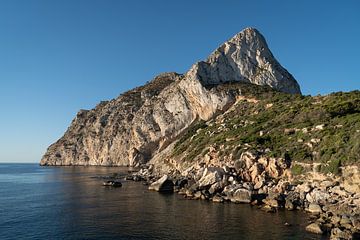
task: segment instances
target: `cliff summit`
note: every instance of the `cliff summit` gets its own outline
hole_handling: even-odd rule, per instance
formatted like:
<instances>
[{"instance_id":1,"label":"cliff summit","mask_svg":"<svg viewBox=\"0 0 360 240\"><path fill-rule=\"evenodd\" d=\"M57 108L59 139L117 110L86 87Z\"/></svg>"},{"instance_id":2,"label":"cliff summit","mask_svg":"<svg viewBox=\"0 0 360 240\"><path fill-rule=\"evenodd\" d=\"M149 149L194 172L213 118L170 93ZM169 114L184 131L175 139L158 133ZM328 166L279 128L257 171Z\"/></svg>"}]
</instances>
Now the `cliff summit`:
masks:
<instances>
[{"instance_id":1,"label":"cliff summit","mask_svg":"<svg viewBox=\"0 0 360 240\"><path fill-rule=\"evenodd\" d=\"M269 49L263 36L255 28L247 28L217 48L207 59L208 60L195 63L186 74L170 73L160 74L147 84L124 93L117 98L110 101L104 101L91 110L80 110L63 136L48 148L41 161L41 165L93 165L116 166L134 166L144 164L163 151L191 125L198 120L208 120L230 108L242 94L241 87L233 83L244 83L268 86L276 90L288 93L301 94L299 85L290 73L279 64Z\"/></svg>"}]
</instances>

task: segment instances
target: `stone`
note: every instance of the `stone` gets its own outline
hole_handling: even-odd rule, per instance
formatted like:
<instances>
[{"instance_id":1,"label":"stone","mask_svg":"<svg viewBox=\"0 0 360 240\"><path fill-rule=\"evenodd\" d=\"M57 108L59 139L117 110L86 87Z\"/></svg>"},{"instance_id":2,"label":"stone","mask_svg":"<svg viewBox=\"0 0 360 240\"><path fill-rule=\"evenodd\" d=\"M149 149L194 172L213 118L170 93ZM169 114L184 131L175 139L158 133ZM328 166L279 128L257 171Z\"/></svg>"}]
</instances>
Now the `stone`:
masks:
<instances>
[{"instance_id":1,"label":"stone","mask_svg":"<svg viewBox=\"0 0 360 240\"><path fill-rule=\"evenodd\" d=\"M330 187L333 187L336 183L332 181L326 180L324 182L323 180L320 184L320 186L326 189Z\"/></svg>"},{"instance_id":2,"label":"stone","mask_svg":"<svg viewBox=\"0 0 360 240\"><path fill-rule=\"evenodd\" d=\"M346 196L350 194L345 190L345 189L340 186L336 186L332 187L329 191L332 193L336 194L340 196Z\"/></svg>"},{"instance_id":3,"label":"stone","mask_svg":"<svg viewBox=\"0 0 360 240\"><path fill-rule=\"evenodd\" d=\"M352 224L356 230L360 231L360 214L355 214L357 215L352 216L350 219L352 223Z\"/></svg>"},{"instance_id":4,"label":"stone","mask_svg":"<svg viewBox=\"0 0 360 240\"><path fill-rule=\"evenodd\" d=\"M306 200L311 203L319 203L324 204L329 198L330 200L330 195L326 192L328 191L322 191L321 189L315 188L317 189L313 189L313 191L309 192L306 196Z\"/></svg>"},{"instance_id":5,"label":"stone","mask_svg":"<svg viewBox=\"0 0 360 240\"><path fill-rule=\"evenodd\" d=\"M323 232L320 225L317 223L313 223L309 224L308 226L306 226L305 230L306 228L306 231L317 234L323 234Z\"/></svg>"},{"instance_id":6,"label":"stone","mask_svg":"<svg viewBox=\"0 0 360 240\"><path fill-rule=\"evenodd\" d=\"M263 176L257 176L254 181L255 184L253 188L256 190L257 190L263 187L265 183L265 177Z\"/></svg>"},{"instance_id":7,"label":"stone","mask_svg":"<svg viewBox=\"0 0 360 240\"><path fill-rule=\"evenodd\" d=\"M339 240L342 239L352 239L352 235L351 232L343 230L342 230L339 228L333 228L331 231L330 239L332 240L339 239Z\"/></svg>"},{"instance_id":8,"label":"stone","mask_svg":"<svg viewBox=\"0 0 360 240\"><path fill-rule=\"evenodd\" d=\"M271 207L278 208L279 206L279 204L277 200L275 199L267 198L263 200L263 203Z\"/></svg>"},{"instance_id":9,"label":"stone","mask_svg":"<svg viewBox=\"0 0 360 240\"><path fill-rule=\"evenodd\" d=\"M237 203L250 203L251 201L251 195L252 197L251 191L250 191L246 189L240 188L241 189L237 189L230 198L229 200L232 202Z\"/></svg>"},{"instance_id":10,"label":"stone","mask_svg":"<svg viewBox=\"0 0 360 240\"><path fill-rule=\"evenodd\" d=\"M174 190L174 185L172 180L166 175L165 175L153 183L149 186L149 190L152 190L160 192L173 192Z\"/></svg>"},{"instance_id":11,"label":"stone","mask_svg":"<svg viewBox=\"0 0 360 240\"><path fill-rule=\"evenodd\" d=\"M341 220L341 217L340 217L336 215L335 215L333 216L332 216L330 220L333 225L338 226Z\"/></svg>"},{"instance_id":12,"label":"stone","mask_svg":"<svg viewBox=\"0 0 360 240\"><path fill-rule=\"evenodd\" d=\"M311 191L312 189L312 188L308 183L304 183L304 184L297 185L296 190L300 193L307 193Z\"/></svg>"},{"instance_id":13,"label":"stone","mask_svg":"<svg viewBox=\"0 0 360 240\"><path fill-rule=\"evenodd\" d=\"M316 214L322 213L322 209L321 208L318 204L312 203L310 203L308 208L307 209L308 212Z\"/></svg>"},{"instance_id":14,"label":"stone","mask_svg":"<svg viewBox=\"0 0 360 240\"><path fill-rule=\"evenodd\" d=\"M223 184L221 182L217 182L212 185L211 186L208 191L209 191L209 193L213 195L214 194L222 191L223 189Z\"/></svg>"},{"instance_id":15,"label":"stone","mask_svg":"<svg viewBox=\"0 0 360 240\"><path fill-rule=\"evenodd\" d=\"M276 212L276 208L272 207L268 205L264 205L261 209L262 210L269 213L273 213Z\"/></svg>"},{"instance_id":16,"label":"stone","mask_svg":"<svg viewBox=\"0 0 360 240\"><path fill-rule=\"evenodd\" d=\"M299 193L292 191L285 197L285 208L289 210L293 210L297 208L296 207L301 205L300 202L300 197Z\"/></svg>"},{"instance_id":17,"label":"stone","mask_svg":"<svg viewBox=\"0 0 360 240\"><path fill-rule=\"evenodd\" d=\"M274 158L270 158L268 164L268 165L265 170L268 173L270 177L274 178L278 178L282 174L282 170L278 165L277 163L278 159Z\"/></svg>"},{"instance_id":18,"label":"stone","mask_svg":"<svg viewBox=\"0 0 360 240\"><path fill-rule=\"evenodd\" d=\"M257 164L255 163L251 168L250 166L249 173L250 171L251 180L254 182L257 177L262 173L262 169L261 166L263 165Z\"/></svg>"},{"instance_id":19,"label":"stone","mask_svg":"<svg viewBox=\"0 0 360 240\"><path fill-rule=\"evenodd\" d=\"M194 201L195 200L201 199L202 195L201 191L197 191L197 193L196 191L193 197Z\"/></svg>"},{"instance_id":20,"label":"stone","mask_svg":"<svg viewBox=\"0 0 360 240\"><path fill-rule=\"evenodd\" d=\"M323 124L315 126L315 129L318 130L323 130L325 126L325 124Z\"/></svg>"},{"instance_id":21,"label":"stone","mask_svg":"<svg viewBox=\"0 0 360 240\"><path fill-rule=\"evenodd\" d=\"M198 184L199 188L204 188L209 187L217 182L219 182L222 180L223 176L225 173L223 169L222 168L208 167L209 168L205 168L201 178L199 179Z\"/></svg>"},{"instance_id":22,"label":"stone","mask_svg":"<svg viewBox=\"0 0 360 240\"><path fill-rule=\"evenodd\" d=\"M286 199L285 206L285 207L288 211L289 209L290 211L295 209L295 205L290 200Z\"/></svg>"},{"instance_id":23,"label":"stone","mask_svg":"<svg viewBox=\"0 0 360 240\"><path fill-rule=\"evenodd\" d=\"M214 195L216 196L213 196L212 201L217 203L221 203L225 201L224 200L221 196L217 195Z\"/></svg>"},{"instance_id":24,"label":"stone","mask_svg":"<svg viewBox=\"0 0 360 240\"><path fill-rule=\"evenodd\" d=\"M352 226L352 222L350 218L348 216L344 215L341 218L340 223L339 223L341 227L343 227L347 229L350 229L354 226Z\"/></svg>"}]
</instances>

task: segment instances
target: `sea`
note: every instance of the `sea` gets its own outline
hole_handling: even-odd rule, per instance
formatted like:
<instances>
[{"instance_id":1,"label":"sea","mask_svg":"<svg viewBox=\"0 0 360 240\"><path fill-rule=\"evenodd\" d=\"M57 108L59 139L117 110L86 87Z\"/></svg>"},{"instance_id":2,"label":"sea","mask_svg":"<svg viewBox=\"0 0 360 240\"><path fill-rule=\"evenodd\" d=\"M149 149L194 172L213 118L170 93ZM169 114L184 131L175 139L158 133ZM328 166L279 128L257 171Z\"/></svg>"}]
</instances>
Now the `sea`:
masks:
<instances>
[{"instance_id":1,"label":"sea","mask_svg":"<svg viewBox=\"0 0 360 240\"><path fill-rule=\"evenodd\" d=\"M115 173L126 176L128 168L106 167L42 167L37 164L0 164L0 240L15 239L245 239L272 239L276 240L307 239L327 239L317 235L309 234L304 230L309 220L307 215L299 211L289 211L281 210L275 213L266 213L247 204L218 203L196 200L187 200L177 194L165 194L149 191L143 183L122 180L123 186L119 188L103 187L101 177L111 175Z\"/></svg>"}]
</instances>

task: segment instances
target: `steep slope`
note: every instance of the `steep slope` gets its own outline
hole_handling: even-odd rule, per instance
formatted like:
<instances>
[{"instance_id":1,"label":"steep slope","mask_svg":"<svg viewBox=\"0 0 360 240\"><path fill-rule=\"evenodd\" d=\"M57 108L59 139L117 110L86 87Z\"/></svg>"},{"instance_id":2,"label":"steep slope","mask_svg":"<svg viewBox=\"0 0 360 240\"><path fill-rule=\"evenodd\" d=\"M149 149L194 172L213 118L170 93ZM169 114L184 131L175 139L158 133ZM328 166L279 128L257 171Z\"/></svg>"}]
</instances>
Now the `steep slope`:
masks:
<instances>
[{"instance_id":1,"label":"steep slope","mask_svg":"<svg viewBox=\"0 0 360 240\"><path fill-rule=\"evenodd\" d=\"M293 163L294 174L305 172L304 166L316 164L318 172L337 174L341 172L341 166L360 165L360 101L360 91L345 93L340 92L324 96L310 97L312 96L293 95L277 92L267 88L256 86L239 86L242 90L243 94L233 106L226 112L208 121L199 121L193 124L174 145L168 156L172 161L171 167L177 166L178 171L183 171L196 163L208 165L209 154L212 155L212 163L221 167L225 165L229 167L234 167L234 162L246 151L255 152L264 156L278 158L285 158ZM166 165L166 162L156 166Z\"/></svg>"},{"instance_id":2,"label":"steep slope","mask_svg":"<svg viewBox=\"0 0 360 240\"><path fill-rule=\"evenodd\" d=\"M144 179L150 184L164 174L175 183L175 190L189 199L201 199L219 203L227 201L238 203L251 203L268 212L276 212L278 208L285 208L289 210L302 209L314 215L305 230L315 233L330 235L330 239L359 239L360 233L360 91L345 93L341 92L316 97L287 94L275 91L263 86L259 86L242 83L235 83L243 94L237 97L237 101L226 112L206 121L199 120L195 123L164 151L157 155L135 175L139 179Z\"/></svg>"},{"instance_id":3,"label":"steep slope","mask_svg":"<svg viewBox=\"0 0 360 240\"><path fill-rule=\"evenodd\" d=\"M242 82L269 86L277 90L289 93L301 93L299 86L295 80L275 59L268 48L264 38L258 31L252 28L247 28L219 47L206 61L194 64L186 74L168 73L160 75L144 86L131 90L108 102L103 102L90 111L84 110L80 111L63 137L49 147L41 161L41 165L129 165L134 166L147 162L162 151L194 122L200 119L206 121L214 116L227 110L242 93L236 84L226 88L218 87L227 82Z\"/></svg>"}]
</instances>

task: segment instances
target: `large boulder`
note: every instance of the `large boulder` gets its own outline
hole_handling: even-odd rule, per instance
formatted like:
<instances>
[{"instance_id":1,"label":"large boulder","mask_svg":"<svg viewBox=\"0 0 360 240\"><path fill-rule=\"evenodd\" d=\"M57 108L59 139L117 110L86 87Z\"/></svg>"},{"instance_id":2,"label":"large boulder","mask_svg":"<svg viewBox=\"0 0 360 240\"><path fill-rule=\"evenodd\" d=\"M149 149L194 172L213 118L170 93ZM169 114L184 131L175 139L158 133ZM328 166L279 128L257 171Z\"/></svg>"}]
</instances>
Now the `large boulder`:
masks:
<instances>
[{"instance_id":1,"label":"large boulder","mask_svg":"<svg viewBox=\"0 0 360 240\"><path fill-rule=\"evenodd\" d=\"M314 214L318 214L322 213L322 209L321 208L318 204L314 203L310 203L308 209L307 207L307 211Z\"/></svg>"},{"instance_id":2,"label":"large boulder","mask_svg":"<svg viewBox=\"0 0 360 240\"><path fill-rule=\"evenodd\" d=\"M320 225L317 223L313 223L309 224L306 228L306 231L317 234L323 234L323 232Z\"/></svg>"},{"instance_id":3,"label":"large boulder","mask_svg":"<svg viewBox=\"0 0 360 240\"><path fill-rule=\"evenodd\" d=\"M229 198L231 202L238 203L250 203L252 198L252 192L250 190L242 188L240 188L235 191L230 198Z\"/></svg>"},{"instance_id":4,"label":"large boulder","mask_svg":"<svg viewBox=\"0 0 360 240\"><path fill-rule=\"evenodd\" d=\"M174 184L172 180L166 175L165 175L153 183L149 186L149 190L152 190L160 192L173 192L174 190Z\"/></svg>"},{"instance_id":5,"label":"large boulder","mask_svg":"<svg viewBox=\"0 0 360 240\"><path fill-rule=\"evenodd\" d=\"M209 168L205 168L203 172L201 177L198 182L198 187L201 189L209 188L212 185L218 182L222 181L223 175L224 177L225 172L223 168L211 167L207 167Z\"/></svg>"}]
</instances>

